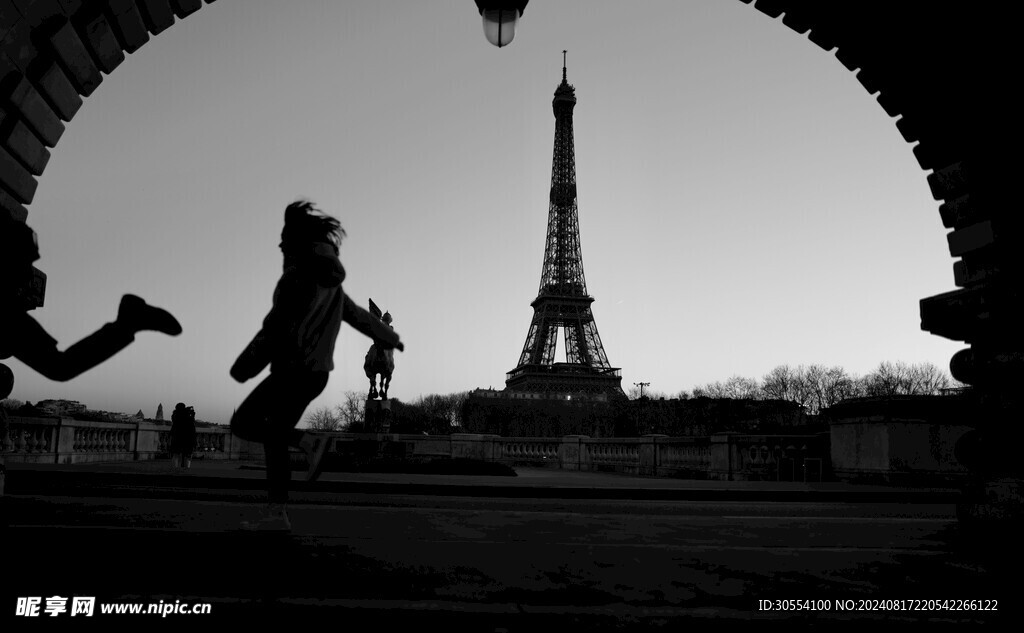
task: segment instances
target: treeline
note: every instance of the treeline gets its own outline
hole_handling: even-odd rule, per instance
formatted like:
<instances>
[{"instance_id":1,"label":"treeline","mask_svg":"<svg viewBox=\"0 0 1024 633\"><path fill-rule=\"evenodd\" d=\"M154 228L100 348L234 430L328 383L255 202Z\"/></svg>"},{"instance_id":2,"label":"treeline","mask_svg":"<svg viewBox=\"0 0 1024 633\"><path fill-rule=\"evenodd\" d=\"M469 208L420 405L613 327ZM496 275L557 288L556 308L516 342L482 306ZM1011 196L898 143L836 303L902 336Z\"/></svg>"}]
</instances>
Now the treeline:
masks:
<instances>
[{"instance_id":1,"label":"treeline","mask_svg":"<svg viewBox=\"0 0 1024 633\"><path fill-rule=\"evenodd\" d=\"M390 431L396 433L443 435L459 432L463 426L463 408L470 392L466 391L442 395L434 394L423 396L414 402L407 403L397 399L390 399L391 420ZM324 406L308 412L304 419L306 426L312 430L357 432L372 431L365 426L365 411L366 393L348 390L340 404L330 407Z\"/></svg>"},{"instance_id":2,"label":"treeline","mask_svg":"<svg viewBox=\"0 0 1024 633\"><path fill-rule=\"evenodd\" d=\"M568 401L471 397L470 391L426 395L411 403L391 399L391 432L442 435L458 432L493 433L505 436L557 436L579 434L602 437L664 433L672 435L703 435L725 431L774 432L813 431L823 423L815 418L819 412L849 398L870 396L933 395L962 386L932 363L881 362L877 368L864 376L853 375L841 367L819 365L777 366L760 379L738 376L667 395L662 392L645 390L641 399L638 386L627 391L628 401L603 403L583 400ZM340 404L309 411L304 423L313 430L357 432L370 431L365 424L365 393L349 390Z\"/></svg>"},{"instance_id":3,"label":"treeline","mask_svg":"<svg viewBox=\"0 0 1024 633\"><path fill-rule=\"evenodd\" d=\"M823 365L777 366L760 379L738 376L734 376L726 380L698 386L691 391L680 391L672 397L680 399L700 398L750 400L783 400L796 403L806 413L813 415L846 399L858 397L879 397L909 395L937 395L948 389L964 387L932 363L909 364L902 362L882 362L875 370L863 376L854 375L839 366L828 367ZM634 387L627 392L632 400L640 397L639 388ZM648 393L643 396L656 400L667 396L663 393Z\"/></svg>"}]
</instances>

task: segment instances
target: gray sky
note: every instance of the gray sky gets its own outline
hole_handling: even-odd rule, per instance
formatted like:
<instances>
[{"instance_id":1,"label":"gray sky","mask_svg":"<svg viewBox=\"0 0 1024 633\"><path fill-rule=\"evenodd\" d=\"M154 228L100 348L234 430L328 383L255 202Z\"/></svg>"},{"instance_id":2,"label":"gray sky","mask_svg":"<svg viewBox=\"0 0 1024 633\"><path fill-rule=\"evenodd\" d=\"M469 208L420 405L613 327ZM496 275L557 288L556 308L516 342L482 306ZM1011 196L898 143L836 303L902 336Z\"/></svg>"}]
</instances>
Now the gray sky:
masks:
<instances>
[{"instance_id":1,"label":"gray sky","mask_svg":"<svg viewBox=\"0 0 1024 633\"><path fill-rule=\"evenodd\" d=\"M422 395L503 385L524 344L541 273L553 137L552 94L561 78L562 49L568 49L568 77L578 96L574 119L580 229L588 290L608 359L622 370L624 388L640 381L669 394L737 374L759 378L777 364L823 363L863 375L882 361L932 362L944 368L960 345L920 331L918 300L954 288L943 229L922 172L889 117L835 58L790 30L737 0L656 1L532 0L511 46L499 50L486 42L472 1L219 0L160 34L125 61L87 100L57 146L30 211L49 281L45 307L33 313L65 348L115 316L120 295L130 291L174 312L185 329L179 338L144 332L118 357L67 384L47 381L15 361L15 399L69 398L99 409L154 414L158 404L193 403L200 418L223 423L256 383L236 384L227 370L260 325L280 271L279 235L286 203L306 196L340 219L348 233L340 254L348 273L344 290L365 307L369 298L391 313L407 350L397 354L391 396L410 402ZM329 386L310 407L340 403L344 391L369 388L360 367L370 341L347 326L341 334Z\"/></svg>"}]
</instances>

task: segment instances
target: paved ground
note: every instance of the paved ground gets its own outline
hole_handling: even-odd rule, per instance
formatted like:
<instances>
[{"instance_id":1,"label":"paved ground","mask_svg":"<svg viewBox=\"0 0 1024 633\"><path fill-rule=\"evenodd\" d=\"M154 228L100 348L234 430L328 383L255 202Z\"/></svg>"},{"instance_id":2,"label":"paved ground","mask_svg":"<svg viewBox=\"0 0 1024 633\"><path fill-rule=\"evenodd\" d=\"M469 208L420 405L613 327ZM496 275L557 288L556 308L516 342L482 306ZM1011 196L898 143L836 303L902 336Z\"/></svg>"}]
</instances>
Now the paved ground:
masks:
<instances>
[{"instance_id":1,"label":"paved ground","mask_svg":"<svg viewBox=\"0 0 1024 633\"><path fill-rule=\"evenodd\" d=\"M663 630L720 620L781 620L799 625L862 626L883 619L899 624L958 625L1006 619L1017 610L1010 579L1019 571L1019 553L963 536L956 520L954 491L768 482L708 482L519 468L516 477L328 472L316 483L296 482L290 513L294 529L290 535L252 535L236 530L240 520L254 516L262 501L262 471L244 463L197 462L189 474L173 474L164 462L63 467L10 465L4 513L10 523L4 565L18 580L5 588L2 610L14 611L18 596L95 595L100 602L211 603L211 616L169 615L173 618L292 620L323 615L393 627L439 625L451 630ZM830 602L771 604L777 607L818 607L819 611L762 610L760 600L813 600ZM981 601L997 611L953 610L964 599ZM107 626L159 616L102 616ZM944 602L887 604L879 600L936 600ZM838 612L838 600L859 610Z\"/></svg>"}]
</instances>

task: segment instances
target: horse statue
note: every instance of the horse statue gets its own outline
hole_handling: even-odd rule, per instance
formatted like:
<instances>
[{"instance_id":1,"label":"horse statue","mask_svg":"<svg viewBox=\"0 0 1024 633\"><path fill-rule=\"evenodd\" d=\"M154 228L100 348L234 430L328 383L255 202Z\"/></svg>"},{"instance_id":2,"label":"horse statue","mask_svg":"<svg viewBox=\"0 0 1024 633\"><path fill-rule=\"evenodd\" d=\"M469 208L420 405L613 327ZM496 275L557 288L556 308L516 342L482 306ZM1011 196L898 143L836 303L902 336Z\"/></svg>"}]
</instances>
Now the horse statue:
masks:
<instances>
[{"instance_id":1,"label":"horse statue","mask_svg":"<svg viewBox=\"0 0 1024 633\"><path fill-rule=\"evenodd\" d=\"M370 383L368 399L375 399L379 396L375 376L380 375L380 385L379 394L382 400L387 400L387 394L394 368L394 350L382 348L373 343L367 351L364 362L364 371ZM382 313L379 307L370 298L369 309L371 313L389 327L391 327L392 318L390 314L386 312Z\"/></svg>"}]
</instances>

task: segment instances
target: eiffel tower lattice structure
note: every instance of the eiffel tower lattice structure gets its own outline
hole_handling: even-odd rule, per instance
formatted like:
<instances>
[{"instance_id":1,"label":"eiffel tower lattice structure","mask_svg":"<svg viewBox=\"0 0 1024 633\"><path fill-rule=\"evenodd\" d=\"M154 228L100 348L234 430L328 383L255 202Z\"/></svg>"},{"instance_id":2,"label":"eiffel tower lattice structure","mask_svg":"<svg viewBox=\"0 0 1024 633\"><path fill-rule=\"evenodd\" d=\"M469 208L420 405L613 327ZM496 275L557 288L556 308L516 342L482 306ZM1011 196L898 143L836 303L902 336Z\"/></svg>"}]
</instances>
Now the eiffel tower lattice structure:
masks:
<instances>
[{"instance_id":1,"label":"eiffel tower lattice structure","mask_svg":"<svg viewBox=\"0 0 1024 633\"><path fill-rule=\"evenodd\" d=\"M588 295L584 273L579 233L572 115L576 100L574 87L567 82L565 64L563 59L563 78L555 92L552 104L555 118L555 131L546 245L538 295L532 303L534 314L517 367L507 374L506 390L538 393L594 396L601 394L611 398L624 397L619 369L610 365L599 335L591 308L594 298ZM559 329L563 331L566 362L555 362L556 341Z\"/></svg>"}]
</instances>

